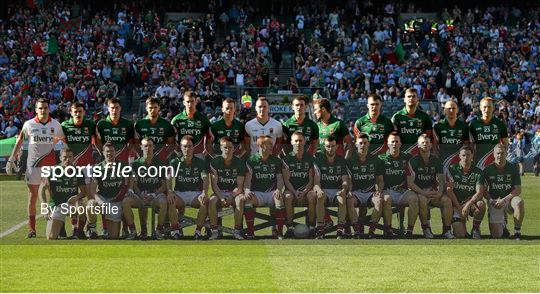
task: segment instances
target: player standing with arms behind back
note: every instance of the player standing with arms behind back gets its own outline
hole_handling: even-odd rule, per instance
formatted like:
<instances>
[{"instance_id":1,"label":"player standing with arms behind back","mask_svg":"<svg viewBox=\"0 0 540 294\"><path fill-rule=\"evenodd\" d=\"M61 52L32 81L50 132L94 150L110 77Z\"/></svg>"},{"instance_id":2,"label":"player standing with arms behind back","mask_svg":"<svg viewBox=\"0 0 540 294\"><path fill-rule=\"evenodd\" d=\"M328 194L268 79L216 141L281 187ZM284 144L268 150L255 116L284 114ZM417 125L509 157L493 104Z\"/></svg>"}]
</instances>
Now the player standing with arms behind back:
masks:
<instances>
[{"instance_id":1,"label":"player standing with arms behind back","mask_svg":"<svg viewBox=\"0 0 540 294\"><path fill-rule=\"evenodd\" d=\"M36 116L25 122L15 144L14 148L6 166L6 172L11 175L15 167L15 159L17 159L24 140L29 139L26 177L26 181L28 189L28 220L29 231L27 238L36 238L36 203L38 198L39 188L42 183L41 170L43 166L52 166L56 165L56 160L54 147L57 142L65 139L61 125L58 121L50 117L49 101L41 98L36 101L35 108Z\"/></svg>"},{"instance_id":2,"label":"player standing with arms behind back","mask_svg":"<svg viewBox=\"0 0 540 294\"><path fill-rule=\"evenodd\" d=\"M421 134L426 133L431 139L432 135L432 122L430 117L423 111L418 108L418 96L416 88L408 88L405 92L405 98L404 96L405 105L403 109L395 113L392 117L392 121L396 127L400 137L401 143L404 148L403 152L413 155L418 154L417 139Z\"/></svg>"}]
</instances>

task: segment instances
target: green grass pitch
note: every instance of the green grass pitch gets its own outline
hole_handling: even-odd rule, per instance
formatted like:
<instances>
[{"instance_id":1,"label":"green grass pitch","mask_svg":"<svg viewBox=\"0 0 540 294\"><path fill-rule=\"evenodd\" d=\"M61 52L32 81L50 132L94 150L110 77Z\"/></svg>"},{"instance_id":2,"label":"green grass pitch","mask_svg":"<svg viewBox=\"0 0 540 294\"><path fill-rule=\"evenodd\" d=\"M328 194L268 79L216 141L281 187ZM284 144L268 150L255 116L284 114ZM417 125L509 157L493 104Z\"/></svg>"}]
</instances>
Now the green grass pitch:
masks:
<instances>
[{"instance_id":1,"label":"green grass pitch","mask_svg":"<svg viewBox=\"0 0 540 294\"><path fill-rule=\"evenodd\" d=\"M525 237L523 241L483 239L479 240L287 240L282 241L266 239L239 242L231 240L210 241L140 241L68 240L48 241L43 238L45 223L42 219L38 221L38 239L25 240L26 226L0 239L0 291L5 292L237 292L463 292L540 292L540 179L529 174L522 178L526 212L522 230ZM26 189L23 182L0 178L0 233L25 220L26 210ZM435 233L440 233L440 212L435 208L432 212L432 225ZM486 217L482 225L483 235L488 233ZM226 225L232 221L232 215L225 219ZM193 234L190 228L185 234Z\"/></svg>"}]
</instances>

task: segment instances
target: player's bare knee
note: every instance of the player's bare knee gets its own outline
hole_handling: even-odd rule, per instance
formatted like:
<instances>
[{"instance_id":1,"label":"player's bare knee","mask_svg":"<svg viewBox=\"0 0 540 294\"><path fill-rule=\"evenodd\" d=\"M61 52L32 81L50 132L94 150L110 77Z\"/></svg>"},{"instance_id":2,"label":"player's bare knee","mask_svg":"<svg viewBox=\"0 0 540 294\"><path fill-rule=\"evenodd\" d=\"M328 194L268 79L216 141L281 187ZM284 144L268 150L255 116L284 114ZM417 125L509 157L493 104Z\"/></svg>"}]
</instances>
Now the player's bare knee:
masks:
<instances>
[{"instance_id":1,"label":"player's bare knee","mask_svg":"<svg viewBox=\"0 0 540 294\"><path fill-rule=\"evenodd\" d=\"M356 207L356 199L353 197L349 197L351 198L347 198L347 205L350 207Z\"/></svg>"},{"instance_id":2,"label":"player's bare knee","mask_svg":"<svg viewBox=\"0 0 540 294\"><path fill-rule=\"evenodd\" d=\"M244 201L245 201L242 195L237 195L239 196L236 196L234 200L236 205L236 207L242 207L244 205Z\"/></svg>"},{"instance_id":3,"label":"player's bare knee","mask_svg":"<svg viewBox=\"0 0 540 294\"><path fill-rule=\"evenodd\" d=\"M479 210L485 210L486 206L485 202L482 200L481 200L477 202L476 205Z\"/></svg>"},{"instance_id":4,"label":"player's bare knee","mask_svg":"<svg viewBox=\"0 0 540 294\"><path fill-rule=\"evenodd\" d=\"M373 204L376 209L380 209L382 207L383 203L383 199L378 197L374 197L372 200Z\"/></svg>"},{"instance_id":5,"label":"player's bare knee","mask_svg":"<svg viewBox=\"0 0 540 294\"><path fill-rule=\"evenodd\" d=\"M214 195L210 197L209 200L209 204L210 206L214 206L217 205L218 199L218 197Z\"/></svg>"},{"instance_id":6,"label":"player's bare knee","mask_svg":"<svg viewBox=\"0 0 540 294\"><path fill-rule=\"evenodd\" d=\"M390 195L384 195L382 199L383 199L383 204L387 205L391 205L392 200Z\"/></svg>"},{"instance_id":7,"label":"player's bare knee","mask_svg":"<svg viewBox=\"0 0 540 294\"><path fill-rule=\"evenodd\" d=\"M512 198L512 202L514 202L516 207L516 208L523 209L524 207L524 201L521 197L517 196L516 198L515 196L513 200Z\"/></svg>"},{"instance_id":8,"label":"player's bare knee","mask_svg":"<svg viewBox=\"0 0 540 294\"><path fill-rule=\"evenodd\" d=\"M452 205L452 203L450 199L450 198L445 195L443 195L440 200L442 205L444 206L442 207L447 207Z\"/></svg>"},{"instance_id":9,"label":"player's bare knee","mask_svg":"<svg viewBox=\"0 0 540 294\"><path fill-rule=\"evenodd\" d=\"M307 199L308 204L312 205L316 203L317 199L316 195L314 194L316 193L309 192L306 197Z\"/></svg>"}]
</instances>

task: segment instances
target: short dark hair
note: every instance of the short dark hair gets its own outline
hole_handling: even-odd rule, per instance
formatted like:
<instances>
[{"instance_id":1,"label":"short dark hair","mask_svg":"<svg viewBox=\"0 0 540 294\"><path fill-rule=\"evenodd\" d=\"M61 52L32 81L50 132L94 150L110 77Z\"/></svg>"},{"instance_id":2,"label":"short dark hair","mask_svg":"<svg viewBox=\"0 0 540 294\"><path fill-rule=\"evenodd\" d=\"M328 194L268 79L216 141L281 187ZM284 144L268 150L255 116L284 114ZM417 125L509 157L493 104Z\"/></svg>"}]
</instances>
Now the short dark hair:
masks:
<instances>
[{"instance_id":1,"label":"short dark hair","mask_svg":"<svg viewBox=\"0 0 540 294\"><path fill-rule=\"evenodd\" d=\"M160 102L160 99L156 97L152 96L150 96L146 99L145 104L145 105L152 104L158 104L159 106Z\"/></svg>"},{"instance_id":2,"label":"short dark hair","mask_svg":"<svg viewBox=\"0 0 540 294\"><path fill-rule=\"evenodd\" d=\"M71 104L71 108L84 108L84 104L81 102L77 101Z\"/></svg>"},{"instance_id":3,"label":"short dark hair","mask_svg":"<svg viewBox=\"0 0 540 294\"><path fill-rule=\"evenodd\" d=\"M370 99L370 98L376 101L378 101L382 102L382 100L380 96L374 93L371 94L367 96L369 97L366 98Z\"/></svg>"},{"instance_id":4,"label":"short dark hair","mask_svg":"<svg viewBox=\"0 0 540 294\"><path fill-rule=\"evenodd\" d=\"M324 137L324 141L333 142L337 142L337 140L335 136L333 135L331 135L329 136L325 138Z\"/></svg>"},{"instance_id":5,"label":"short dark hair","mask_svg":"<svg viewBox=\"0 0 540 294\"><path fill-rule=\"evenodd\" d=\"M356 139L358 140L359 139L365 139L369 140L369 138L368 134L364 133L359 133L359 134Z\"/></svg>"},{"instance_id":6,"label":"short dark hair","mask_svg":"<svg viewBox=\"0 0 540 294\"><path fill-rule=\"evenodd\" d=\"M229 97L228 97L222 101L224 102L222 103L235 103L235 100Z\"/></svg>"},{"instance_id":7,"label":"short dark hair","mask_svg":"<svg viewBox=\"0 0 540 294\"><path fill-rule=\"evenodd\" d=\"M292 101L294 102L296 100L305 102L306 104L308 103L307 98L305 95L301 95L299 96L295 96Z\"/></svg>"},{"instance_id":8,"label":"short dark hair","mask_svg":"<svg viewBox=\"0 0 540 294\"><path fill-rule=\"evenodd\" d=\"M40 103L49 105L49 100L45 98L38 98L35 104Z\"/></svg>"},{"instance_id":9,"label":"short dark hair","mask_svg":"<svg viewBox=\"0 0 540 294\"><path fill-rule=\"evenodd\" d=\"M113 98L109 98L107 101L107 105L110 104L120 104L120 99L116 97L111 97Z\"/></svg>"}]
</instances>

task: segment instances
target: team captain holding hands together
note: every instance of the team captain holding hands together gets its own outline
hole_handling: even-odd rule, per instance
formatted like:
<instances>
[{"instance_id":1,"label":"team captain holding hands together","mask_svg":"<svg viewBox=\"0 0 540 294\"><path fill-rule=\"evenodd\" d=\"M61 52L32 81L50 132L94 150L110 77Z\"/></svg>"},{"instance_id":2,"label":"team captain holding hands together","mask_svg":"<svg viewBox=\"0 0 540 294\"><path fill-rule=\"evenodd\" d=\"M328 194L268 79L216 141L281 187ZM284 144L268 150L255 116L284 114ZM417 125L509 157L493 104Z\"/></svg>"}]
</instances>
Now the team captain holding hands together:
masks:
<instances>
[{"instance_id":1,"label":"team captain holding hands together","mask_svg":"<svg viewBox=\"0 0 540 294\"><path fill-rule=\"evenodd\" d=\"M108 116L96 123L85 118L84 104L71 103L71 119L61 123L50 117L48 101L40 98L36 103L36 116L24 124L5 170L12 173L24 140L29 142L26 180L28 191L29 238L36 237L36 208L40 192L47 200L40 210L46 209L48 239L57 239L65 225L66 217L72 224L74 239L98 239L97 220L101 215L104 239L145 239L150 229L155 239L180 239L183 235L182 219L187 206L197 209L195 239L220 239L223 233L219 211L231 206L234 216L234 229L230 232L237 241L255 238L255 214L257 207L268 207L273 221L272 236L279 239L294 237L294 207L307 207L306 223L310 238L324 239L331 220L328 207L337 207L337 238L377 238L377 229L382 229L382 238L411 238L418 218L424 238L435 238L430 223L430 208L440 208L442 220L441 238L481 238L480 225L487 211L490 234L493 238L509 237L508 214L513 216L513 238L520 240L524 211L519 168L507 161L508 133L504 122L493 116L494 102L492 98L483 98L480 103L481 116L469 124L459 119L457 103L450 101L444 105L444 118L434 125L430 117L418 107L418 95L413 87L405 91L403 108L389 118L382 115L382 99L373 93L367 100L367 113L356 121L351 135L344 122L332 115L330 101L324 98L312 101L315 122L305 113L309 102L305 96L295 96L292 102L293 115L282 124L270 116L269 100L259 96L254 105L256 117L244 124L237 119L235 101L229 98L223 101L223 118L213 123L196 110L196 93L188 91L183 96L184 110L169 122L160 116L160 98L150 97L146 100L147 116L134 124L121 116L120 100L112 98L107 101ZM399 235L392 227L392 207L405 210L406 227ZM158 214L156 228L147 229L148 207ZM61 176L50 177L53 167L66 170ZM85 172L69 175L67 171L75 168ZM134 208L139 210L139 221L134 220ZM59 154L54 148L60 144L62 148ZM206 237L201 231L204 226L207 230ZM367 216L368 208L372 208L371 216ZM127 174L115 171L122 168ZM468 219L472 227L467 231Z\"/></svg>"}]
</instances>

